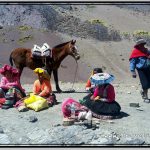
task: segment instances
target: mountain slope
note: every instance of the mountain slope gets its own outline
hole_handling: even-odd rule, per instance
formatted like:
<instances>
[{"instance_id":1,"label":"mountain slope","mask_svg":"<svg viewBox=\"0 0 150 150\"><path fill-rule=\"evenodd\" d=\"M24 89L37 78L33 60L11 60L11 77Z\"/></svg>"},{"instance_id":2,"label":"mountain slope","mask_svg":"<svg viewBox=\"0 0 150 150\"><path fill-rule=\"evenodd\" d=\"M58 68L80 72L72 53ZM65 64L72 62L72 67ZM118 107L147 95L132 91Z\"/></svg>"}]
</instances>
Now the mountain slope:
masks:
<instances>
[{"instance_id":1,"label":"mountain slope","mask_svg":"<svg viewBox=\"0 0 150 150\"><path fill-rule=\"evenodd\" d=\"M138 30L143 30L149 32L150 15L149 14L149 5L142 5L141 7L138 5L68 5L64 5L58 4L60 5L0 5L0 23L2 27L0 31L0 39L1 63L8 63L9 55L13 48L22 47L27 47L32 48L34 44L42 45L45 41L52 46L74 39L78 40L77 41L77 46L81 55L81 58L78 63L78 70L77 74L76 81L81 81L85 82L89 76L91 70L95 67L102 67L106 71L112 73L116 76L116 82L125 82L130 80L130 82L137 82L137 79L131 79L129 71L129 63L128 59L132 48L137 37L133 37L133 33ZM75 71L77 66L74 60L70 56L63 61L62 65L66 67L59 68L59 74L60 80L65 81L70 81L72 82L75 76ZM26 76L33 71L26 70L21 81L25 82L27 78L31 79L27 81L32 82L34 77L33 73L30 77ZM18 26L28 27L29 29L22 31L18 29ZM128 33L130 37L125 38L123 33ZM30 38L26 41L23 39L27 37ZM17 42L23 40L23 42ZM74 71L71 69L74 68ZM149 38L148 43L149 45Z\"/></svg>"}]
</instances>

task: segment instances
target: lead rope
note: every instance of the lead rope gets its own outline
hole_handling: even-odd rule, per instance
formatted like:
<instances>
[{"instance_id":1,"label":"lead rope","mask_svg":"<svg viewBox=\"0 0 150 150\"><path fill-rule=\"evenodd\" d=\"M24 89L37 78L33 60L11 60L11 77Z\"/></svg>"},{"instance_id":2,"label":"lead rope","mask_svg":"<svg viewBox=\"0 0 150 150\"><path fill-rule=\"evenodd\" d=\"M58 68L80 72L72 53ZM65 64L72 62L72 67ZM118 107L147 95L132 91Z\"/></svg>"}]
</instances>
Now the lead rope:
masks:
<instances>
[{"instance_id":1,"label":"lead rope","mask_svg":"<svg viewBox=\"0 0 150 150\"><path fill-rule=\"evenodd\" d=\"M76 67L75 74L72 86L71 90L72 89L73 90L74 85L77 73L78 66L78 62L76 60Z\"/></svg>"}]
</instances>

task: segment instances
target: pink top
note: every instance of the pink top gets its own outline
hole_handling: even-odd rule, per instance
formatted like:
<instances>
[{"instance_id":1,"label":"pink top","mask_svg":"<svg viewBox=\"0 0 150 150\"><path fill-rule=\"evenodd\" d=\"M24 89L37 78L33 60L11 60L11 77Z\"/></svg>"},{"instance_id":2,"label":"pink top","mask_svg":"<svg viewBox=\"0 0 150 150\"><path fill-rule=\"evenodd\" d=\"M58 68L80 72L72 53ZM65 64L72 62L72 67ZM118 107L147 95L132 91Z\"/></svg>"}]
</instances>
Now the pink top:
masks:
<instances>
[{"instance_id":1,"label":"pink top","mask_svg":"<svg viewBox=\"0 0 150 150\"><path fill-rule=\"evenodd\" d=\"M69 107L74 103L75 107L75 115L78 115L79 114L79 110L86 110L85 106L81 105L80 103L75 100L71 98L68 98L64 100L62 104L62 108L61 106L62 112L64 117L71 117L71 111Z\"/></svg>"},{"instance_id":2,"label":"pink top","mask_svg":"<svg viewBox=\"0 0 150 150\"><path fill-rule=\"evenodd\" d=\"M97 87L94 92L93 97L94 95L94 98L98 96L100 96L102 98L106 98L108 101L109 102L115 101L115 93L114 88L110 83L106 89L106 93L107 93L106 97L103 97L105 87L104 86L100 87Z\"/></svg>"},{"instance_id":3,"label":"pink top","mask_svg":"<svg viewBox=\"0 0 150 150\"><path fill-rule=\"evenodd\" d=\"M9 89L11 87L16 86L22 90L24 91L25 90L21 87L18 76L14 76L13 78L8 80L4 75L1 79L0 86L0 88L7 89Z\"/></svg>"}]
</instances>

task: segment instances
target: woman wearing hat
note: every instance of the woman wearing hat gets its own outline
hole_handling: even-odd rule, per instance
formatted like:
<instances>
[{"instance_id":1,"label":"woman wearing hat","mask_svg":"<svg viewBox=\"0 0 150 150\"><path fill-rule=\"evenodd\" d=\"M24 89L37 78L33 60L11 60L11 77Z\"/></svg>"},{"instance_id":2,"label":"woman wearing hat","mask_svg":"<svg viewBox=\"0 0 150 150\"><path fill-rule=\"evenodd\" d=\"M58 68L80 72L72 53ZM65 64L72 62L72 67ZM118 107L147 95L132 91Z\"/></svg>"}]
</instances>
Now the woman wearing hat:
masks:
<instances>
[{"instance_id":1,"label":"woman wearing hat","mask_svg":"<svg viewBox=\"0 0 150 150\"><path fill-rule=\"evenodd\" d=\"M148 67L146 62L149 57L150 53L150 51L146 48L145 47L146 41L143 39L139 39L134 46L134 49L132 51L129 59L130 63L130 70L132 74L132 77L135 78L136 78L136 73L135 69L137 70L141 84L142 88L142 93L141 91L142 98L145 100L143 101L148 103L150 102L148 98L148 90L150 87L150 67Z\"/></svg>"},{"instance_id":2,"label":"woman wearing hat","mask_svg":"<svg viewBox=\"0 0 150 150\"><path fill-rule=\"evenodd\" d=\"M91 84L90 78L87 80L86 87L86 91L89 91L93 92L93 87L95 86ZM93 75L97 73L102 73L104 71L100 68L94 68L92 72L90 77Z\"/></svg>"},{"instance_id":3,"label":"woman wearing hat","mask_svg":"<svg viewBox=\"0 0 150 150\"><path fill-rule=\"evenodd\" d=\"M115 92L114 88L112 84L109 84L114 80L114 76L107 73L96 73L98 74L94 74L90 79L92 84L93 82L96 86L95 90L94 91L93 95L90 94L85 97L84 97L83 101L83 105L84 105L88 108L94 113L92 114L100 115L104 115L108 116L108 115L112 116L116 116L119 115L121 108L119 104L115 101Z\"/></svg>"},{"instance_id":4,"label":"woman wearing hat","mask_svg":"<svg viewBox=\"0 0 150 150\"><path fill-rule=\"evenodd\" d=\"M45 70L41 68L37 68L33 71L38 75L38 79L34 82L33 89L33 93L38 95L42 97L49 97L52 92L52 88L50 82L50 77L46 70Z\"/></svg>"},{"instance_id":5,"label":"woman wearing hat","mask_svg":"<svg viewBox=\"0 0 150 150\"><path fill-rule=\"evenodd\" d=\"M15 101L21 98L26 96L24 92L24 90L21 85L19 81L19 74L18 70L6 64L0 69L0 74L4 75L3 76L1 79L0 84L0 98L5 98L7 93L7 97L6 100L8 97L8 93L10 92L7 92L11 90L10 89L13 91L12 89L14 89L14 93L16 93L17 98L14 102L15 104Z\"/></svg>"}]
</instances>

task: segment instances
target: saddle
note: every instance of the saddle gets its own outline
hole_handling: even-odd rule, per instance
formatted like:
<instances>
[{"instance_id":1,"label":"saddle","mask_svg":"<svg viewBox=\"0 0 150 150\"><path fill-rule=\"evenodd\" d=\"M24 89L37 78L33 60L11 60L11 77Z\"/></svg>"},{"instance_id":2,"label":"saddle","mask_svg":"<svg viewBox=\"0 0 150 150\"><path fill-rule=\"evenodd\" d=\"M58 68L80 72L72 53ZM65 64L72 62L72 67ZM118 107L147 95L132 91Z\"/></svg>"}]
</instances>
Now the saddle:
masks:
<instances>
[{"instance_id":1,"label":"saddle","mask_svg":"<svg viewBox=\"0 0 150 150\"><path fill-rule=\"evenodd\" d=\"M33 49L31 51L31 57L37 60L42 60L42 61L46 66L47 60L51 62L52 64L53 60L52 55L52 50L51 50L49 45L46 43L44 43L42 47L37 46L39 45L34 45Z\"/></svg>"},{"instance_id":2,"label":"saddle","mask_svg":"<svg viewBox=\"0 0 150 150\"><path fill-rule=\"evenodd\" d=\"M42 58L48 57L52 57L52 50L51 50L49 45L46 43L44 43L42 47L37 46L39 45L34 45L33 49L31 50L32 54L33 57Z\"/></svg>"}]
</instances>

